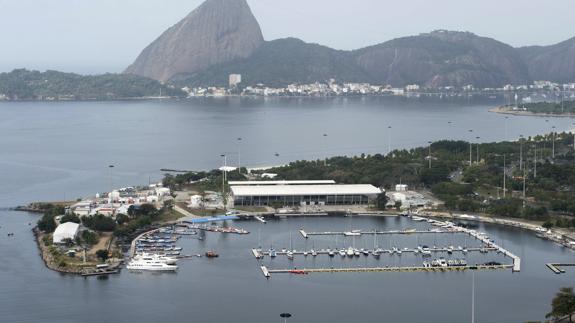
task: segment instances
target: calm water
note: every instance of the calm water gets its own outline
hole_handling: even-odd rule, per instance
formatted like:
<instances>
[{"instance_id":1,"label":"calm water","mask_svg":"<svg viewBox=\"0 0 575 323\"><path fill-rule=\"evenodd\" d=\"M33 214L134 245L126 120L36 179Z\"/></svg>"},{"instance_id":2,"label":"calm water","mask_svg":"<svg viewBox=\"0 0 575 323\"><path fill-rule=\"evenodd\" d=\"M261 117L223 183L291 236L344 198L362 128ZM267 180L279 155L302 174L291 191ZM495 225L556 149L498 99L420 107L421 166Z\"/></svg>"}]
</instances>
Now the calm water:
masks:
<instances>
[{"instance_id":1,"label":"calm water","mask_svg":"<svg viewBox=\"0 0 575 323\"><path fill-rule=\"evenodd\" d=\"M68 103L0 103L0 206L6 207L36 200L67 199L106 190L109 186L107 164L116 165L112 179L116 185L144 184L161 178L159 168L206 169L216 167L221 163L220 154L227 153L231 164L237 163L238 137L242 137L241 160L246 165L272 165L298 159L319 158L326 156L386 152L388 148L407 148L425 144L429 140L448 139L470 139L469 128L482 142L546 132L554 125L560 130L572 129L573 120L512 117L506 123L503 116L486 112L495 102L463 103L452 102L432 103L388 99L304 100L205 100L178 102ZM0 210L0 322L155 322L168 319L174 322L279 322L279 312L288 311L294 314L293 322L470 322L471 298L471 273L430 274L426 273L322 274L303 276L275 275L268 281L263 278L249 250L258 245L284 247L289 246L289 232L293 232L293 245L298 248L307 247L296 231L302 227L308 230L390 229L423 226L403 219L361 218L313 218L275 221L265 225L254 222L233 223L252 232L248 237L207 235L205 241L181 240L186 253L198 253L214 247L222 257L213 261L197 259L182 262L178 273L160 275L123 273L105 280L71 277L48 271L41 262L28 223L36 221L37 216ZM517 322L543 318L553 295L560 287L572 285L574 274L554 275L543 264L550 261L573 261L574 253L520 230L487 226L480 228L523 259L522 273L513 274L507 271L476 273L477 322ZM415 239L411 236L377 241L383 248L391 244L412 247L418 244L469 244L463 236ZM332 261L334 266L363 266L376 264L373 259L343 260L338 256ZM352 240L313 239L316 248L350 245ZM296 259L295 265L308 267L331 266L331 261L325 258L314 260ZM382 264L413 264L422 261L415 256L381 259ZM264 261L270 268L288 267L287 260ZM356 240L356 247L371 247L374 239ZM478 261L499 260L477 254ZM8 238L6 232L14 232L16 237Z\"/></svg>"}]
</instances>

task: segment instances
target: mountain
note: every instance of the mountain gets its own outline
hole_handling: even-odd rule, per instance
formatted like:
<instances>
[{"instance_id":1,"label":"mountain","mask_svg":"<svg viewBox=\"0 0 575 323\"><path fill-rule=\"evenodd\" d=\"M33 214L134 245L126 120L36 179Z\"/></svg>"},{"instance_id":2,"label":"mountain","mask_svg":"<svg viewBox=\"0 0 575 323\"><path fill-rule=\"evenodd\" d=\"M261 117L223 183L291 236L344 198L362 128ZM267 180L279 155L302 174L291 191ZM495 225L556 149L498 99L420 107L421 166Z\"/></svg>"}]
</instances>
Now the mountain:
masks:
<instances>
[{"instance_id":1,"label":"mountain","mask_svg":"<svg viewBox=\"0 0 575 323\"><path fill-rule=\"evenodd\" d=\"M207 0L180 22L169 29L145 49L126 72L152 78L163 82L171 81L180 86L226 86L229 74L242 74L243 86L261 83L271 86L282 86L292 83L309 83L333 78L340 82L365 82L398 86L416 84L426 87L459 86L472 85L482 88L489 87L500 87L507 84L529 84L534 78L564 82L575 81L575 38L553 46L515 48L491 38L481 37L469 32L447 31L442 30L408 37L399 38L376 45L352 51L342 51L292 38L264 41L260 28L245 0Z\"/></svg>"},{"instance_id":2,"label":"mountain","mask_svg":"<svg viewBox=\"0 0 575 323\"><path fill-rule=\"evenodd\" d=\"M340 81L360 82L365 81L368 76L360 67L353 63L352 52L335 50L325 46L307 43L295 38L288 38L266 42L253 53L250 57L214 66L204 71L190 75L183 74L174 79L179 85L196 86L208 85L223 86L228 85L228 75L235 73L242 74L243 83L248 85L261 83L270 86L281 86L294 83L312 83L316 81L324 81L334 78Z\"/></svg>"},{"instance_id":3,"label":"mountain","mask_svg":"<svg viewBox=\"0 0 575 323\"><path fill-rule=\"evenodd\" d=\"M261 83L271 86L279 86L294 83L307 83L335 78L340 82L368 82L376 84L391 84L395 86L414 84L433 87L442 86L462 86L470 84L482 87L501 86L507 84L522 84L530 80L528 69L515 49L492 39L480 37L470 33L438 31L427 34L396 39L377 45L353 51L341 51L291 38L266 42L249 57L214 66L198 73L178 75L178 84L191 86L226 85L228 75L234 73L242 74L245 85Z\"/></svg>"},{"instance_id":4,"label":"mountain","mask_svg":"<svg viewBox=\"0 0 575 323\"><path fill-rule=\"evenodd\" d=\"M535 80L548 80L557 82L566 83L575 81L575 37L560 43L549 46L533 46L518 48L519 52L528 66L531 76Z\"/></svg>"},{"instance_id":5,"label":"mountain","mask_svg":"<svg viewBox=\"0 0 575 323\"><path fill-rule=\"evenodd\" d=\"M530 80L528 68L514 48L510 46L489 38L480 37L468 32L440 31L396 39L374 46L354 51L354 62L365 70L374 82L382 84L390 84L401 86L412 83L430 87L447 86L462 86L470 84L481 87L501 86L507 84L523 84Z\"/></svg>"},{"instance_id":6,"label":"mountain","mask_svg":"<svg viewBox=\"0 0 575 323\"><path fill-rule=\"evenodd\" d=\"M263 42L263 36L259 25L245 0L207 0L177 24L171 27L147 47L142 52L133 64L126 69L125 73L134 74L151 78L164 82L179 74L192 74L217 64L224 63L237 59L249 57Z\"/></svg>"}]
</instances>

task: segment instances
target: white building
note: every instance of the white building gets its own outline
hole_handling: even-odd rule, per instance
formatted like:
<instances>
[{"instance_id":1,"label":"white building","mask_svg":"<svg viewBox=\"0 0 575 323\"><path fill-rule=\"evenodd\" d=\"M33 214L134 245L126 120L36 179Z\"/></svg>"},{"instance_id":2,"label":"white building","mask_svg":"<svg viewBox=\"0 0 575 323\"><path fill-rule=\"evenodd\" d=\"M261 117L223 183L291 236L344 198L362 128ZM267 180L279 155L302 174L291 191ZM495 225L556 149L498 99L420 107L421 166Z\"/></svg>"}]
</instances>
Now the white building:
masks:
<instances>
[{"instance_id":1,"label":"white building","mask_svg":"<svg viewBox=\"0 0 575 323\"><path fill-rule=\"evenodd\" d=\"M242 82L242 75L240 74L230 74L229 77L229 88L233 88L235 87Z\"/></svg>"},{"instance_id":2,"label":"white building","mask_svg":"<svg viewBox=\"0 0 575 323\"><path fill-rule=\"evenodd\" d=\"M155 192L158 197L166 196L170 195L171 192L169 188L161 187L159 187L155 189Z\"/></svg>"},{"instance_id":3,"label":"white building","mask_svg":"<svg viewBox=\"0 0 575 323\"><path fill-rule=\"evenodd\" d=\"M408 185L406 184L397 184L395 187L395 191L400 192L404 192L408 190Z\"/></svg>"},{"instance_id":4,"label":"white building","mask_svg":"<svg viewBox=\"0 0 575 323\"><path fill-rule=\"evenodd\" d=\"M56 229L53 234L53 244L59 244L64 243L68 239L74 240L78 234L80 225L76 223L72 222L68 222L59 225Z\"/></svg>"},{"instance_id":5,"label":"white building","mask_svg":"<svg viewBox=\"0 0 575 323\"><path fill-rule=\"evenodd\" d=\"M328 205L367 205L376 199L379 194L384 193L380 189L371 185L344 185L332 184L331 181L319 181L315 183L312 181L272 181L268 182L247 182L243 184L235 182L235 185L231 183L231 191L235 206L270 206L278 203L283 206Z\"/></svg>"}]
</instances>

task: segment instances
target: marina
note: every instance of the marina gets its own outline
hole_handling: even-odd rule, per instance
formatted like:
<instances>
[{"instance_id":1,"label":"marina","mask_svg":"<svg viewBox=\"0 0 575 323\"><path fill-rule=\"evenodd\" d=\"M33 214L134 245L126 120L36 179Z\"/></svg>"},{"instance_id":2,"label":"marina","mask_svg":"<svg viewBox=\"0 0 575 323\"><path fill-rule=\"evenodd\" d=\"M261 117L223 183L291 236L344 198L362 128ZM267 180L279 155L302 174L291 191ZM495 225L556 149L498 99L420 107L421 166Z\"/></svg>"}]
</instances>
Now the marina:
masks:
<instances>
[{"instance_id":1,"label":"marina","mask_svg":"<svg viewBox=\"0 0 575 323\"><path fill-rule=\"evenodd\" d=\"M296 256L306 258L310 257L314 258L320 255L332 258L337 254L343 259L371 257L378 261L382 260L381 256L399 257L405 253L419 256L421 260L421 266L417 265L407 266L357 267L329 268L298 268L294 265L294 269L271 269L265 266L260 267L266 278L275 273L307 274L312 273L373 272L454 271L470 269L474 270L493 269L511 269L513 273L521 271L521 258L497 244L485 233L462 227L448 221L441 221L411 216L410 220L414 222L426 222L433 226L442 228L387 230L361 230L339 231L308 232L302 228L298 231L305 241L314 237L342 236L346 238L352 238L352 246L341 248L326 248L306 250L292 248L292 241L290 232L290 245L288 249L284 248L278 251L272 248L265 250L257 248L251 250L254 257L261 262L265 257L274 258L278 256L286 256L291 263L295 260ZM424 234L448 235L453 234L463 234L480 243L480 246L435 246L420 245L415 248L391 246L386 249L377 247L377 235L388 236L397 234L402 235L411 234L415 235ZM466 258L468 254L474 253L487 254L494 252L512 260L510 264L504 264L494 261L470 264L465 259L446 259L442 257L430 261L425 259L436 254L449 256L457 254ZM355 237L359 238L365 235L372 235L374 239L372 248L355 248Z\"/></svg>"},{"instance_id":2,"label":"marina","mask_svg":"<svg viewBox=\"0 0 575 323\"><path fill-rule=\"evenodd\" d=\"M288 231L294 235L294 249L311 251L314 240L318 256L296 255L292 264L286 256L262 257L261 264L271 269L344 267L339 263L360 268L422 267L424 258L405 252L401 256L385 254L342 259L338 251L333 258L318 252L329 247L340 250L352 245L353 236L313 236L306 245L297 230L304 228L310 232L349 232L353 230L402 231L412 227L426 232L426 221L414 222L405 217L386 219L354 216L352 227L344 217L271 219L266 217L267 225L257 221L231 222L253 233L261 229L261 242L257 235L213 234L182 235L175 245L183 247L182 254L201 254L202 258L179 262L177 274L157 275L153 273L110 275L107 279L85 279L58 274L45 269L27 224L37 222L37 216L1 210L3 218L0 251L10 261L5 263L0 277L5 297L0 297L0 320L10 322L22 320L47 322L82 321L88 316L100 321L111 315L113 322L156 322L168 316L176 321L219 322L268 322L289 304L296 321L353 322L358 314L348 308L361 308L366 322L381 322L382 314L388 322L469 322L472 274L477 278L477 320L501 323L543 320L551 298L559 288L572 285L574 270L556 276L546 267L545 263L572 263L575 255L572 251L534 236L532 232L507 226L478 223L476 229L487 234L500 246L522 258L520 274L511 275L505 270L451 270L432 272L349 273L345 275L313 274L302 279L286 274L274 274L270 281L265 280L250 250L255 247L280 249L288 246ZM392 149L408 149L446 138L467 140L467 129L482 129L480 143L550 132L544 118L510 118L507 123L500 115L485 112L495 103L433 103L433 113L428 103L346 98L333 100L268 100L255 107L240 107L230 100L191 102L145 101L139 102L5 103L2 132L5 139L3 178L13 184L0 197L6 207L34 201L45 201L89 195L108 188L108 156L113 156L115 183L142 183L142 173L159 180L161 166L176 169L212 169L222 151L235 151L238 143L229 140L230 134L242 134L242 165L278 165L301 159L317 159L327 156L382 153L388 148L381 138L381 122L400 130L391 134ZM383 249L424 246L466 246L465 241L456 234L423 234L378 235ZM467 262L471 264L501 260L503 254L469 252ZM356 248L373 250L372 235L356 236ZM158 119L174 125L142 139L142 129L156 129ZM274 144L280 156L270 154L269 137L252 135L274 129ZM214 134L194 149L178 149L207 133ZM313 139L317 134L317 120L322 120L329 137ZM573 120L552 121L559 131L572 128ZM62 148L62 137L77 148L76 154L66 154ZM220 255L217 261L207 261L202 255L209 250L217 250ZM223 300L230 305L226 311L208 310ZM20 148L33 141L38 148L28 153ZM139 304L138 311L126 311L126 302ZM415 307L429 302L431 292L434 305L415 311ZM180 151L177 160L166 161L175 149ZM258 304L258 312L242 313L254 304ZM89 123L79 111L84 111L94 116ZM426 260L450 256L438 252ZM29 128L22 129L20 120L27 120ZM67 157L60 160L53 158L54 152ZM303 130L294 132L292 124L300 125ZM453 257L461 260L462 254L454 250ZM225 299L213 290L225 290ZM169 308L157 306L168 299ZM150 117L133 120L144 112ZM126 143L131 143L130 153L126 154ZM228 127L225 135L220 134L221 127ZM404 122L407 110L411 121ZM44 135L48 130L56 132L51 136ZM449 128L445 120L453 121ZM61 316L65 305L66 317ZM526 289L538 292L523 293Z\"/></svg>"}]
</instances>

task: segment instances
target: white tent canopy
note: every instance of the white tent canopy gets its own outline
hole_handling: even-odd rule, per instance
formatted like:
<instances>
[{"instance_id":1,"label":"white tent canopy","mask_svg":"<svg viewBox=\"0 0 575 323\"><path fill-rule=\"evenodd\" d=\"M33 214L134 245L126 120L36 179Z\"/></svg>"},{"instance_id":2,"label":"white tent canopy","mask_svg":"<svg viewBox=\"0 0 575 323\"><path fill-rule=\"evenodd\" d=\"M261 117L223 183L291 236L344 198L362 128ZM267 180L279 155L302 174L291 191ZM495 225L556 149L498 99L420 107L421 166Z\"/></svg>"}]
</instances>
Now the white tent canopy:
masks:
<instances>
[{"instance_id":1,"label":"white tent canopy","mask_svg":"<svg viewBox=\"0 0 575 323\"><path fill-rule=\"evenodd\" d=\"M78 233L80 225L76 223L72 222L68 222L59 225L54 232L53 237L53 243L64 243L66 239L69 239L74 240L76 237Z\"/></svg>"}]
</instances>

